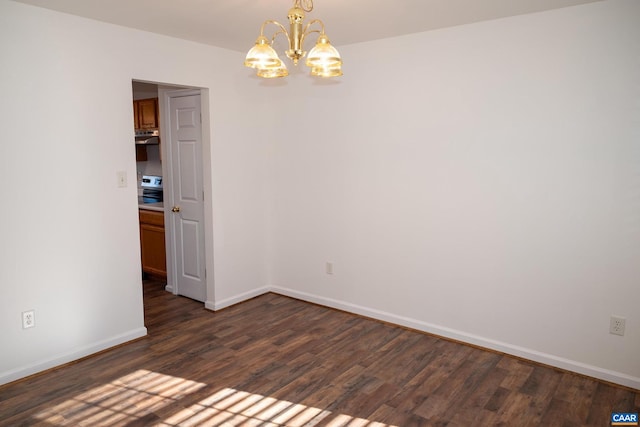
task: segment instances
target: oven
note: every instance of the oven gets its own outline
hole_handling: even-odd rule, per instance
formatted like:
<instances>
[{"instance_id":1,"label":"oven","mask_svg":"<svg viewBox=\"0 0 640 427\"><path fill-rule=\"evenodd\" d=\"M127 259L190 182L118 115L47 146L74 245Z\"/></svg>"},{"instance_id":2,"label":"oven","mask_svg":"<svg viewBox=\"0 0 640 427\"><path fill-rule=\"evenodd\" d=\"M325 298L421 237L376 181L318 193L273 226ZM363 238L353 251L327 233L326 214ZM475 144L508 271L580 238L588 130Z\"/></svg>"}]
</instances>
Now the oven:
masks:
<instances>
[{"instance_id":1,"label":"oven","mask_svg":"<svg viewBox=\"0 0 640 427\"><path fill-rule=\"evenodd\" d=\"M147 175L143 175L141 182L142 194L139 198L139 203L145 204L150 203L156 203L163 202L163 193L162 176Z\"/></svg>"}]
</instances>

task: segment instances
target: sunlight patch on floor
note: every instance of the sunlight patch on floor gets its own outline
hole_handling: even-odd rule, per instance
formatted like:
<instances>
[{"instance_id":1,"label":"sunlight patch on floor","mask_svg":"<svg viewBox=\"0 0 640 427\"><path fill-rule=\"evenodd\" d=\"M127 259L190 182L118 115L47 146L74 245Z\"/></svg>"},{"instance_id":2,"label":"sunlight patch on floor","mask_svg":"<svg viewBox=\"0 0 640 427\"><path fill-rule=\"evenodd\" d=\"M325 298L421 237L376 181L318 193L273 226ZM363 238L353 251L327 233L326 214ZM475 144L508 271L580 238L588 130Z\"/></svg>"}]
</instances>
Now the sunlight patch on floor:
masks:
<instances>
[{"instance_id":1,"label":"sunlight patch on floor","mask_svg":"<svg viewBox=\"0 0 640 427\"><path fill-rule=\"evenodd\" d=\"M145 425L164 427L214 426L221 427L274 427L279 426L302 427L312 427L321 422L328 427L396 427L343 414L335 414L330 411L231 388L225 388L186 408L181 400L189 395L202 389L206 384L145 370L139 370L109 383L94 388L73 398L35 414L34 418L53 426L125 426L145 418Z\"/></svg>"},{"instance_id":2,"label":"sunlight patch on floor","mask_svg":"<svg viewBox=\"0 0 640 427\"><path fill-rule=\"evenodd\" d=\"M182 411L167 419L159 425L164 427L185 426L252 427L256 426L267 427L287 426L294 427L311 427L322 421L329 427L396 427L385 424L343 414L334 414L330 411L325 410L257 394L250 393L229 388L225 388L194 405Z\"/></svg>"},{"instance_id":3,"label":"sunlight patch on floor","mask_svg":"<svg viewBox=\"0 0 640 427\"><path fill-rule=\"evenodd\" d=\"M205 384L183 379L146 370L139 370L131 374L120 378L110 383L97 387L39 413L34 417L53 425L64 425L109 426L124 425L167 406L175 403L184 397L206 386Z\"/></svg>"}]
</instances>

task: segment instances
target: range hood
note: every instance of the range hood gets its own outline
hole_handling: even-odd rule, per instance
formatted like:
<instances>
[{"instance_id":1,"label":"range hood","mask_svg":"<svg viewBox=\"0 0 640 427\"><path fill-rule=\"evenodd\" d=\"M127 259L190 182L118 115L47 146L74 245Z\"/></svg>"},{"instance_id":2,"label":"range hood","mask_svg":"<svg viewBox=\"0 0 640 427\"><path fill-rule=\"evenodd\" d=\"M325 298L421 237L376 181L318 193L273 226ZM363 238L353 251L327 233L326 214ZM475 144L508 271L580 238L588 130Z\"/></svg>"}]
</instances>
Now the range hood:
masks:
<instances>
[{"instance_id":1,"label":"range hood","mask_svg":"<svg viewBox=\"0 0 640 427\"><path fill-rule=\"evenodd\" d=\"M156 128L155 130L135 130L135 145L159 145L159 132Z\"/></svg>"}]
</instances>

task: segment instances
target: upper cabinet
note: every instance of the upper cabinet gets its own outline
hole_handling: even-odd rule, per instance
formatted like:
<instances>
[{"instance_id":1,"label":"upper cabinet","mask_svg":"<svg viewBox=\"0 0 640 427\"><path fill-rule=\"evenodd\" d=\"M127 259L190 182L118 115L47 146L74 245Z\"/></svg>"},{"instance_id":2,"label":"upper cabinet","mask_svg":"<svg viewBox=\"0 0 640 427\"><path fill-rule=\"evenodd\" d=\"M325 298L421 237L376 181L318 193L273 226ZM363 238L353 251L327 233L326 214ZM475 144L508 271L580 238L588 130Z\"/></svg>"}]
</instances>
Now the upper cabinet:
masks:
<instances>
[{"instance_id":1,"label":"upper cabinet","mask_svg":"<svg viewBox=\"0 0 640 427\"><path fill-rule=\"evenodd\" d=\"M134 100L133 104L134 110L134 125L135 129L158 129L158 98L148 99Z\"/></svg>"}]
</instances>

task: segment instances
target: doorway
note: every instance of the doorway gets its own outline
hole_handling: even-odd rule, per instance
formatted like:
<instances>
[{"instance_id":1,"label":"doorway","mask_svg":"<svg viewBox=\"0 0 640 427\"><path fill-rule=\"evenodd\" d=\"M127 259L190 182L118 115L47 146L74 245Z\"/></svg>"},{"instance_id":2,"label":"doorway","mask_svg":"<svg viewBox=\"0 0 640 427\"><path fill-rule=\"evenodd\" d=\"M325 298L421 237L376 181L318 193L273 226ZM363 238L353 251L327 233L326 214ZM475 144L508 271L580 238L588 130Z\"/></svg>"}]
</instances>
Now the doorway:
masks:
<instances>
[{"instance_id":1,"label":"doorway","mask_svg":"<svg viewBox=\"0 0 640 427\"><path fill-rule=\"evenodd\" d=\"M160 215L163 220L166 264L165 289L176 295L181 295L202 302L212 299L207 295L206 242L209 238L205 233L205 211L204 200L207 189L203 177L203 169L210 166L210 162L202 160L207 158L204 152L209 152L208 132L203 132L202 117L203 101L208 101L205 90L133 80L132 85L134 104L137 99L157 98L158 129L160 134L160 144L147 147L146 157L136 159L139 194L140 182L143 177L150 175L162 176L164 196ZM144 245L143 236L141 232L141 244ZM158 279L157 275L153 279Z\"/></svg>"}]
</instances>

